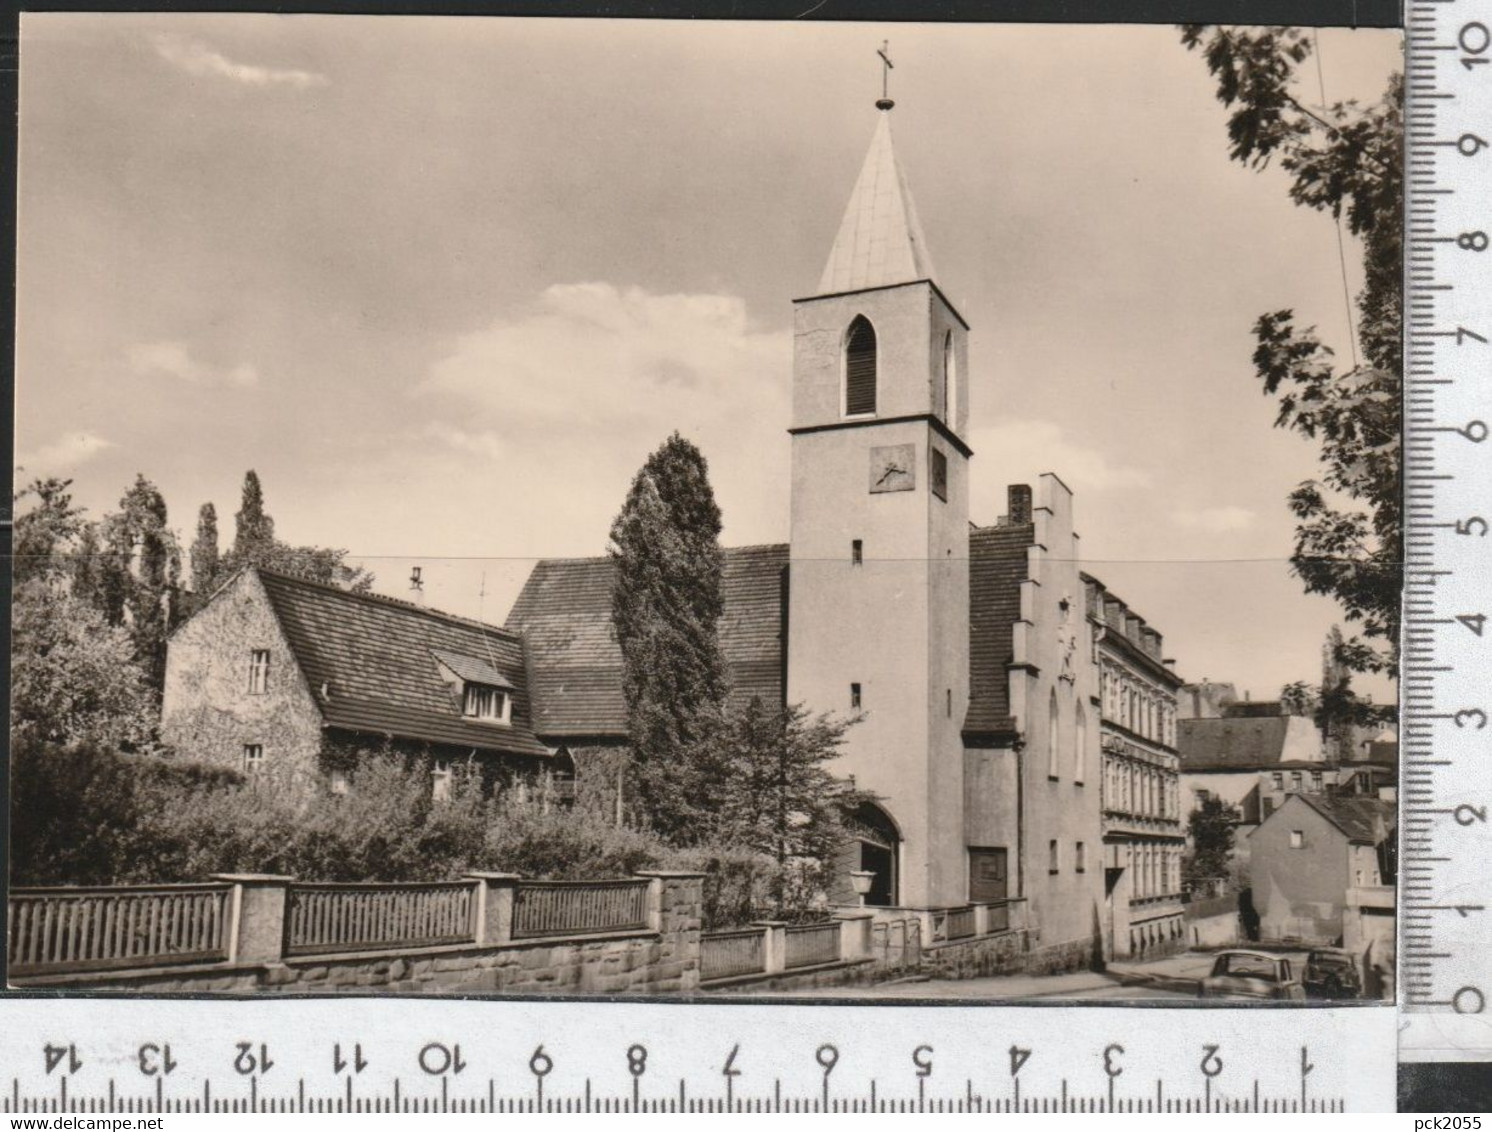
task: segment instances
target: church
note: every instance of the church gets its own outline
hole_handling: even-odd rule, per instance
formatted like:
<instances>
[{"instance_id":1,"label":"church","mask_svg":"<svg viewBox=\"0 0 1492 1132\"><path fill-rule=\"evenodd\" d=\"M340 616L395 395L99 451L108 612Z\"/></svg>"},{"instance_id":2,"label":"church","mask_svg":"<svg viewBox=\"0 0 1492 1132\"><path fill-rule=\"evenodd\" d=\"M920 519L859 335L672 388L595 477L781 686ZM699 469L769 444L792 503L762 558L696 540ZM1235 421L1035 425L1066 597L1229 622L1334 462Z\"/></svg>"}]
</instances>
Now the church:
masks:
<instances>
[{"instance_id":1,"label":"church","mask_svg":"<svg viewBox=\"0 0 1492 1132\"><path fill-rule=\"evenodd\" d=\"M970 326L940 286L892 133L892 103L883 97L870 146L816 288L794 301L790 542L727 550L722 638L736 695L863 717L848 735L837 770L880 800L864 810L844 870L872 873L867 904L916 908L952 908L974 901L1024 900L1034 948L1050 966L1086 962L1107 933L1098 656L1090 627L1070 490L1055 474L1009 489L1008 513L986 527L969 521ZM610 637L610 565L604 558L539 562L505 625L524 639L537 736L572 753L625 741L619 653Z\"/></svg>"},{"instance_id":2,"label":"church","mask_svg":"<svg viewBox=\"0 0 1492 1132\"><path fill-rule=\"evenodd\" d=\"M1006 514L983 526L970 519L971 328L940 286L892 136L892 101L881 98L871 144L816 288L794 301L790 542L726 550L721 637L735 697L856 716L835 770L879 800L860 812L834 899L885 907L936 909L999 901L1019 902L1035 968L1075 966L1095 958L1121 928L1113 904L1135 889L1121 882L1131 859L1106 844L1105 763L1105 720L1099 639L1089 605L1096 580L1081 572L1072 493L1055 473L1009 489ZM243 570L170 638L162 733L176 748L252 772L320 775L338 789L338 759L372 738L418 748L431 759L438 790L454 759L479 758L521 774L569 766L597 749L624 746L627 733L621 660L611 629L611 563L598 558L539 561L500 628L384 596L353 593L260 569ZM1170 873L1151 888L1180 887Z\"/></svg>"}]
</instances>

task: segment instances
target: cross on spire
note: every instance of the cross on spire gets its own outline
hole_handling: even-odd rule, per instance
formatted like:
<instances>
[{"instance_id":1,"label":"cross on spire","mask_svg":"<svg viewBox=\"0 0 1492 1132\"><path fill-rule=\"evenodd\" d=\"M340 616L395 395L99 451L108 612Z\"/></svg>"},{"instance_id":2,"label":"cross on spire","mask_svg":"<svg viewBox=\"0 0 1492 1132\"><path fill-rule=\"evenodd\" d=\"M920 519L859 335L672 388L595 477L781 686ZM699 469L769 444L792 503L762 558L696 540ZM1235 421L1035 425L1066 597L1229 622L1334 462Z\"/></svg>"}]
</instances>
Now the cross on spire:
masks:
<instances>
[{"instance_id":1,"label":"cross on spire","mask_svg":"<svg viewBox=\"0 0 1492 1132\"><path fill-rule=\"evenodd\" d=\"M883 42L882 47L876 51L883 64L883 90L881 98L876 102L877 108L884 111L889 110L894 106L894 101L889 98L889 72L895 67L889 55L889 40Z\"/></svg>"}]
</instances>

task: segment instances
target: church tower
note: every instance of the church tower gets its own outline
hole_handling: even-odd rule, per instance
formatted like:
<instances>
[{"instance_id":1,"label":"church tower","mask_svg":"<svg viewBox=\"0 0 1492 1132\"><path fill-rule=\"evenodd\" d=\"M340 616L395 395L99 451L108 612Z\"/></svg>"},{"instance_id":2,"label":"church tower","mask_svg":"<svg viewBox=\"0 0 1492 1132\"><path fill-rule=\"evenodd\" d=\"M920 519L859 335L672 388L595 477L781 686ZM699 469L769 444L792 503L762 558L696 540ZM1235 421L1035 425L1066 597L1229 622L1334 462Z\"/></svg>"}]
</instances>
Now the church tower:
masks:
<instances>
[{"instance_id":1,"label":"church tower","mask_svg":"<svg viewBox=\"0 0 1492 1132\"><path fill-rule=\"evenodd\" d=\"M864 715L850 732L835 769L880 800L864 814L864 837L844 861L848 868L873 872L868 903L926 907L965 903L969 893L964 839L962 727L969 691L968 447L963 439L968 411L967 324L936 284L926 241L892 142L890 99L882 97L874 135L816 292L795 302L788 698L817 711Z\"/></svg>"}]
</instances>

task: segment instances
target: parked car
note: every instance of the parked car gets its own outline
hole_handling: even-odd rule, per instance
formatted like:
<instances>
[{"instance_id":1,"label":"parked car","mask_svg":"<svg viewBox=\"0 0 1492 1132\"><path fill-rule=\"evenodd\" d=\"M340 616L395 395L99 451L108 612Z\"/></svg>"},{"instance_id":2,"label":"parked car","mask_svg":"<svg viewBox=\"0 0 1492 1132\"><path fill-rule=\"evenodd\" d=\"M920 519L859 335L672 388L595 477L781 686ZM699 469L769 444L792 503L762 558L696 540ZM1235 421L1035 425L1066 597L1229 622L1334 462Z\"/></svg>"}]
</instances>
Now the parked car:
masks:
<instances>
[{"instance_id":1,"label":"parked car","mask_svg":"<svg viewBox=\"0 0 1492 1132\"><path fill-rule=\"evenodd\" d=\"M1349 952L1334 947L1311 950L1306 961L1303 983L1307 995L1314 998L1335 999L1354 999L1360 997L1362 990L1362 980L1354 956Z\"/></svg>"},{"instance_id":2,"label":"parked car","mask_svg":"<svg viewBox=\"0 0 1492 1132\"><path fill-rule=\"evenodd\" d=\"M1199 996L1205 998L1261 999L1302 1001L1306 998L1305 988L1294 972L1289 958L1262 952L1247 950L1228 950L1217 954L1210 974L1200 982Z\"/></svg>"}]
</instances>

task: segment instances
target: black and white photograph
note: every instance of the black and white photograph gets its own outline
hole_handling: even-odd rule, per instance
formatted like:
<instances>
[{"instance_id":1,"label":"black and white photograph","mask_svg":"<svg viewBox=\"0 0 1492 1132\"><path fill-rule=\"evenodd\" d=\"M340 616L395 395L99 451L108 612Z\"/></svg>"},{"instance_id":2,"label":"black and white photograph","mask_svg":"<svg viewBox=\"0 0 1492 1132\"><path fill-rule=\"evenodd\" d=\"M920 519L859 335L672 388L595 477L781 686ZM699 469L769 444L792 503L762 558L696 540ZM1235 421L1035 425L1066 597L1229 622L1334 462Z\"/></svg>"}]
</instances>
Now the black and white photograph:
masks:
<instances>
[{"instance_id":1,"label":"black and white photograph","mask_svg":"<svg viewBox=\"0 0 1492 1132\"><path fill-rule=\"evenodd\" d=\"M1399 29L1285 26L804 23L481 17L47 12L21 17L7 977L12 989L68 993L695 997L861 1002L1393 1003L1397 990L1405 38Z\"/></svg>"}]
</instances>

